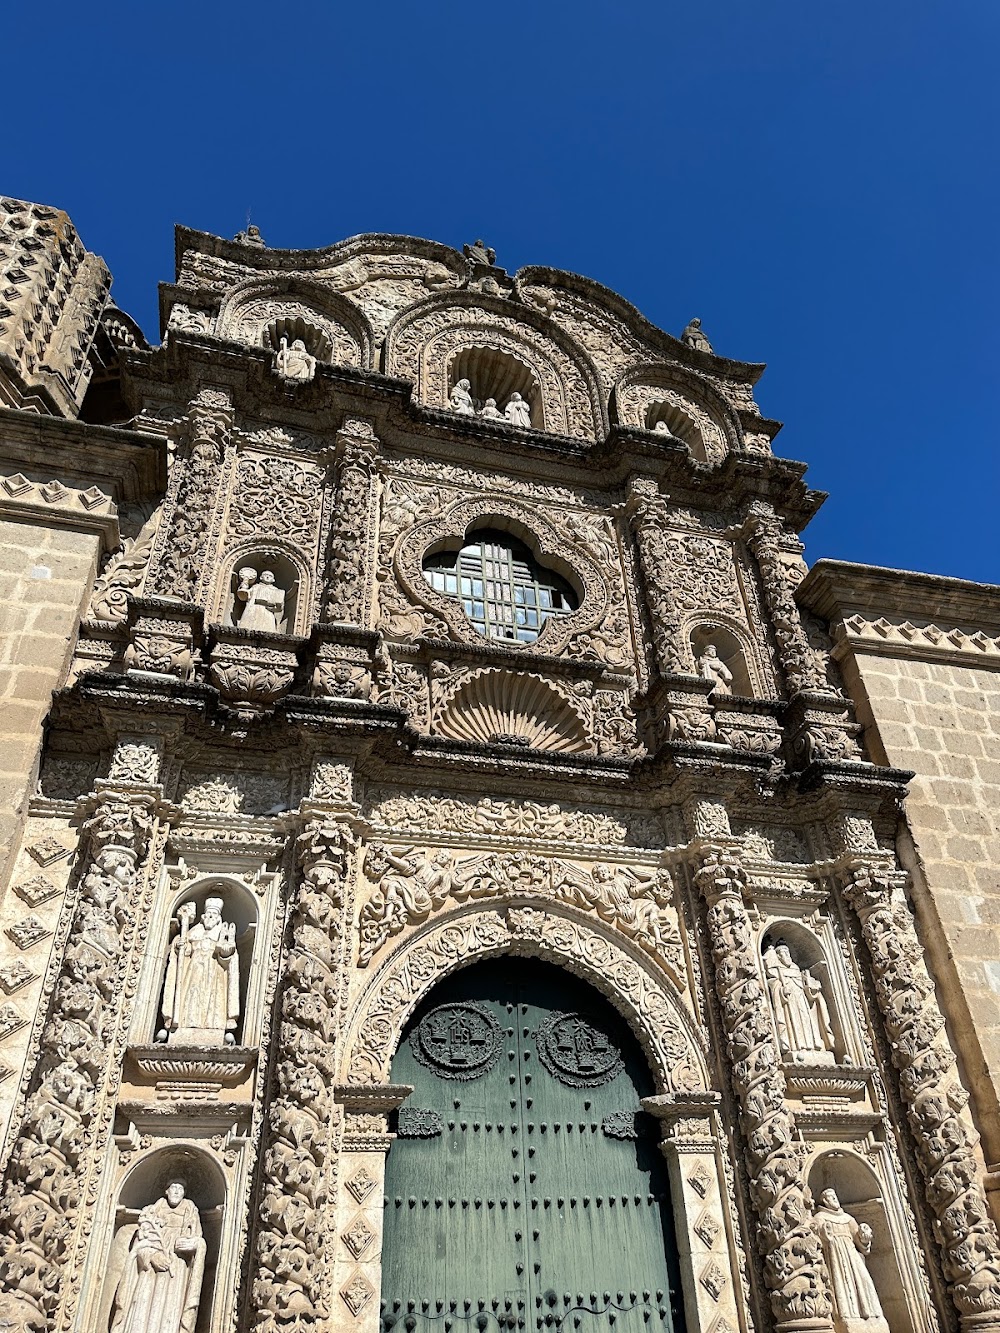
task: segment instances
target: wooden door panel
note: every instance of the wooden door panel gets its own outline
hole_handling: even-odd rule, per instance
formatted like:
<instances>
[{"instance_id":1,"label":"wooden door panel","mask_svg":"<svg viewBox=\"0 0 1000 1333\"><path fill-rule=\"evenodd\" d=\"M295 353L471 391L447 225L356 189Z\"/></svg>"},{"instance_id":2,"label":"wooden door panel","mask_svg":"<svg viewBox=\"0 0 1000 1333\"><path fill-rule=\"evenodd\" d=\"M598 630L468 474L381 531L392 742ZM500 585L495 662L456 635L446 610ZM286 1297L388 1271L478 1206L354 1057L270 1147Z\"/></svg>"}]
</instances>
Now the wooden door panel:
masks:
<instances>
[{"instance_id":1,"label":"wooden door panel","mask_svg":"<svg viewBox=\"0 0 1000 1333\"><path fill-rule=\"evenodd\" d=\"M678 1324L677 1274L665 1166L639 1102L651 1089L648 1071L631 1033L601 998L570 975L531 960L511 960L471 968L439 987L414 1017L393 1063L392 1081L414 1085L387 1163L383 1282L383 1327L449 1333L467 1329L616 1329L626 1333Z\"/></svg>"}]
</instances>

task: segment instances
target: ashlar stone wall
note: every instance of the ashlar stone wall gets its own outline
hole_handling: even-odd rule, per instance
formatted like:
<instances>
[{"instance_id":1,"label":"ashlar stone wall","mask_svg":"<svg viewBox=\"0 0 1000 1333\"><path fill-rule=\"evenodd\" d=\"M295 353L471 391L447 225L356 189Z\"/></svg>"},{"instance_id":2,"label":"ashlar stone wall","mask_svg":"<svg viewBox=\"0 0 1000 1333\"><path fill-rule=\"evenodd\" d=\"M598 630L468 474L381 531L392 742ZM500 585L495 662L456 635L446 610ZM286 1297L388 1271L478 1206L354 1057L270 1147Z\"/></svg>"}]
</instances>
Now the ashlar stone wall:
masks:
<instances>
[{"instance_id":1,"label":"ashlar stone wall","mask_svg":"<svg viewBox=\"0 0 1000 1333\"><path fill-rule=\"evenodd\" d=\"M835 651L875 762L913 771L900 838L900 856L911 871L926 943L970 1090L988 1164L1000 1162L1000 738L1000 590L948 579L821 561L800 588L800 599L830 620L837 643Z\"/></svg>"}]
</instances>

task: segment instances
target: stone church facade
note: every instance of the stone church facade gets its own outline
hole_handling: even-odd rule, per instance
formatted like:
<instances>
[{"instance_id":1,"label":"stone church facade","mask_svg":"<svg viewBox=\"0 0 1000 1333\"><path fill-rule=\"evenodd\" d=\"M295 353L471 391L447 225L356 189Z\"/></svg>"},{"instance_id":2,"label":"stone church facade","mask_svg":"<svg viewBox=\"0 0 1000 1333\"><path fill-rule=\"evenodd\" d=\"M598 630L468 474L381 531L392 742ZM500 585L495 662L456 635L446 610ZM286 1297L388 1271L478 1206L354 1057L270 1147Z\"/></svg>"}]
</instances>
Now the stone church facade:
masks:
<instances>
[{"instance_id":1,"label":"stone church facade","mask_svg":"<svg viewBox=\"0 0 1000 1333\"><path fill-rule=\"evenodd\" d=\"M110 301L110 275L58 209L0 200L0 523L4 561L0 1101L5 1135L0 1203L0 1329L76 1333L349 1333L673 1327L676 1333L888 1333L1000 1328L1000 1248L993 1213L1000 1150L996 708L1000 626L995 588L824 561L807 572L798 535L823 500L771 446L779 425L761 416L753 392L763 368L716 355L696 320L675 339L594 281L547 268L505 272L490 249L371 234L315 251L270 250L253 227L232 241L178 228L175 282L162 286L159 347Z\"/></svg>"}]
</instances>

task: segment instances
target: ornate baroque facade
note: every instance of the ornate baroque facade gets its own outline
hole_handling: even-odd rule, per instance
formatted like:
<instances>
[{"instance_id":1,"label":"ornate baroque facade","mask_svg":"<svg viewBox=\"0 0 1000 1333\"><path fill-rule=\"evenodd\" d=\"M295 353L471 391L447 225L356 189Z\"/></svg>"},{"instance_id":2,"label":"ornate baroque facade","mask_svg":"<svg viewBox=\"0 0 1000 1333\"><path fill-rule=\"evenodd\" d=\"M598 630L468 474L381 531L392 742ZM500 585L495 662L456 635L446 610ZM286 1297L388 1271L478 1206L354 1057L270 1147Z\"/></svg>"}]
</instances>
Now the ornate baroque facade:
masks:
<instances>
[{"instance_id":1,"label":"ornate baroque facade","mask_svg":"<svg viewBox=\"0 0 1000 1333\"><path fill-rule=\"evenodd\" d=\"M5 565L0 1094L5 1140L0 1208L0 1328L19 1333L148 1333L512 1329L684 1326L688 1333L927 1333L930 1329L1000 1330L1000 1245L991 1208L1000 1150L996 913L996 754L980 741L1000 658L995 589L826 562L806 573L798 535L824 498L803 485L804 466L777 458L753 392L763 368L716 356L696 320L674 339L595 282L547 268L508 274L482 242L457 250L401 236L361 236L318 251L269 250L254 229L230 241L178 228L176 282L161 287L162 343L155 348L109 299L110 276L58 210L7 199L0 217L0 517Z\"/></svg>"}]
</instances>

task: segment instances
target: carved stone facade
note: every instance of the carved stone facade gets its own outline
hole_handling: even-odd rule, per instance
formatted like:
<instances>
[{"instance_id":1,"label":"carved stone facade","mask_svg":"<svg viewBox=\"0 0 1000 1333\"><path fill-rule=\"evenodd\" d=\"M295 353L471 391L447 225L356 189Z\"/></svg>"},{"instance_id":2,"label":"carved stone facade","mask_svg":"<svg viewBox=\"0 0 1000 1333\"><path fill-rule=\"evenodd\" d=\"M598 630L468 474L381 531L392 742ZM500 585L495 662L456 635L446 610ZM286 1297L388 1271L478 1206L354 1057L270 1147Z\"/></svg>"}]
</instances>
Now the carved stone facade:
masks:
<instances>
[{"instance_id":1,"label":"carved stone facade","mask_svg":"<svg viewBox=\"0 0 1000 1333\"><path fill-rule=\"evenodd\" d=\"M903 681L923 681L925 708L965 706L933 694L934 668L962 671L985 699L1000 659L1000 629L981 594L940 586L919 615L896 574L823 564L804 579L799 535L821 500L770 447L778 428L753 402L761 367L718 356L695 320L675 339L587 279L537 267L509 276L490 249L363 235L319 251L271 251L252 228L231 241L179 229L176 283L163 288L162 343L154 348L108 300L108 274L56 211L8 199L0 261L20 295L0 317L0 519L18 575L9 588L0 954L0 1325L14 1333L374 1333L404 1327L590 1328L590 1316L659 1319L694 1333L1000 1331L1000 1243L992 1214L1000 1157L994 1012L976 1033L978 996L996 982L995 893L976 897L980 974L965 973L946 878L972 849L938 847L925 789L908 824L901 811L922 735ZM648 1095L577 1125L580 1198L552 1183L532 1230L513 1217L522 1197L456 1200L438 1185L389 1201L386 1169L414 1144L432 1154L448 1134L500 1134L509 1113L460 1100L530 1036L543 1074L589 1098L624 1074L628 1060L586 1013L560 1013L517 1036L471 1001L434 1006L437 991L500 961L510 974L568 976L629 1030ZM593 1207L663 1207L664 1290L575 1294L555 1270L533 1300L532 1271L465 1308L389 1299L390 1204L435 1216L406 1234L431 1273L464 1206L533 1243L557 1213L566 1255L585 1245L586 1172L604 1149L641 1157L652 1125L668 1194L594 1194ZM455 1084L450 1122L394 1077L401 1048ZM965 756L988 786L995 763L949 712L934 781ZM969 830L989 822L970 778L951 803ZM513 1062L504 1089L530 1109L538 1085ZM909 663L888 702L885 662ZM539 1138L525 1157L554 1170Z\"/></svg>"}]
</instances>

